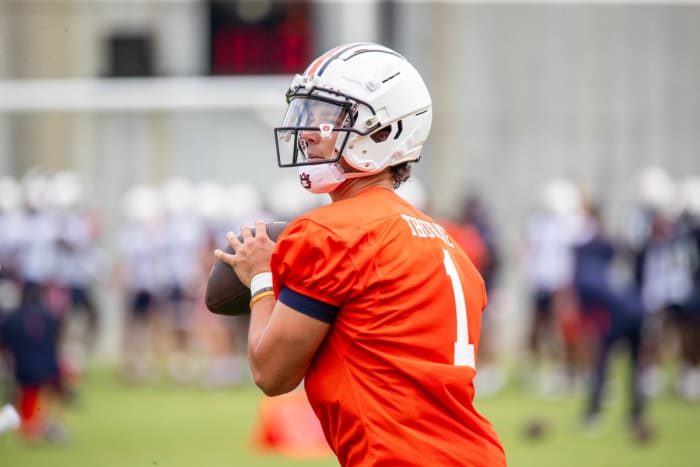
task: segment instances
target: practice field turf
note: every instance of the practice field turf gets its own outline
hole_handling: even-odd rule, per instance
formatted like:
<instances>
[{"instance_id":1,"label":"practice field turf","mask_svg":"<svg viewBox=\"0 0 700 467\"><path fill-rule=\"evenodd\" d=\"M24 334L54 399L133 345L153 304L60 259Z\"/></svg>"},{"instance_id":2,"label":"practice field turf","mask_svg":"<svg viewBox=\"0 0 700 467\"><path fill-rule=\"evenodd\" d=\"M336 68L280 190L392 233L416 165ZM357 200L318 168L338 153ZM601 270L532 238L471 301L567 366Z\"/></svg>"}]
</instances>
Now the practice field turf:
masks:
<instances>
[{"instance_id":1,"label":"practice field turf","mask_svg":"<svg viewBox=\"0 0 700 467\"><path fill-rule=\"evenodd\" d=\"M259 452L252 448L251 433L255 425L261 394L252 386L224 389L208 389L157 384L141 387L123 385L108 369L91 370L82 384L78 401L68 412L68 423L71 433L70 441L64 445L27 445L15 433L0 435L0 467L178 467L257 466L334 466L338 463L332 457L312 460L292 460L273 454ZM495 396L478 400L478 406L483 414L492 420L506 448L510 466L590 467L594 466L675 467L698 465L698 433L700 429L700 404L688 404L664 394L651 402L649 417L657 430L655 440L645 445L634 444L625 429L624 410L626 398L621 386L622 382L615 379L602 424L593 432L584 432L579 428L580 394L556 400L547 400L511 387ZM534 440L525 436L526 428L531 421L542 421L542 435Z\"/></svg>"}]
</instances>

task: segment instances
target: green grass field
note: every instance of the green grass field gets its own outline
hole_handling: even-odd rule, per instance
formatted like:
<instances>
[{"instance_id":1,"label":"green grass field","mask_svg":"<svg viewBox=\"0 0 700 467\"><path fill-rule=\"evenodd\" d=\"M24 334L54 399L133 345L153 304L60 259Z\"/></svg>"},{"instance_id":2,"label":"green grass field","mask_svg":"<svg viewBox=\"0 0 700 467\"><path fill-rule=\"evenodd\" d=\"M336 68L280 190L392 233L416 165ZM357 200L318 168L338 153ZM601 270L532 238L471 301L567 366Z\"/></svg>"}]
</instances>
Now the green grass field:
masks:
<instances>
[{"instance_id":1,"label":"green grass field","mask_svg":"<svg viewBox=\"0 0 700 467\"><path fill-rule=\"evenodd\" d=\"M252 447L250 437L254 426L261 394L252 386L216 390L158 384L142 387L127 387L107 369L91 370L83 382L77 404L69 409L67 421L71 432L70 442L64 445L27 445L14 433L0 435L0 467L112 467L329 466L338 465L333 457L319 460L290 460L274 454L256 452ZM664 394L651 402L650 417L657 431L656 439L646 445L634 444L625 429L624 406L626 399L620 381L614 380L603 423L595 434L582 432L577 424L581 405L580 394L554 401L536 397L512 387L494 396L477 400L481 412L492 420L505 446L510 466L518 467L603 466L665 467L698 466L698 433L700 426L700 404L688 404ZM526 423L534 417L545 421L544 436L536 440L527 439L523 434Z\"/></svg>"}]
</instances>

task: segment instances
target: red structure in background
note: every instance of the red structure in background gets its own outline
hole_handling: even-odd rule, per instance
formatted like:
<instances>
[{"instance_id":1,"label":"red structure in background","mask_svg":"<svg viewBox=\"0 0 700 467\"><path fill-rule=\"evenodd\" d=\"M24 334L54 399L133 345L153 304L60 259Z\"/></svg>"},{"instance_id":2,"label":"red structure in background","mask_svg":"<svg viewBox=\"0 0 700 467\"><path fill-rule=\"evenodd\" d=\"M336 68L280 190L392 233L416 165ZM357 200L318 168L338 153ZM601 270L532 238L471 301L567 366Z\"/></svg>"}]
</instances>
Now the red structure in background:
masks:
<instances>
[{"instance_id":1,"label":"red structure in background","mask_svg":"<svg viewBox=\"0 0 700 467\"><path fill-rule=\"evenodd\" d=\"M215 75L288 74L298 72L310 61L313 50L310 21L311 11L310 5L307 1L289 2L270 2L268 10L263 14L253 19L242 17L240 7L242 2L213 0L209 3L210 21L210 74Z\"/></svg>"}]
</instances>

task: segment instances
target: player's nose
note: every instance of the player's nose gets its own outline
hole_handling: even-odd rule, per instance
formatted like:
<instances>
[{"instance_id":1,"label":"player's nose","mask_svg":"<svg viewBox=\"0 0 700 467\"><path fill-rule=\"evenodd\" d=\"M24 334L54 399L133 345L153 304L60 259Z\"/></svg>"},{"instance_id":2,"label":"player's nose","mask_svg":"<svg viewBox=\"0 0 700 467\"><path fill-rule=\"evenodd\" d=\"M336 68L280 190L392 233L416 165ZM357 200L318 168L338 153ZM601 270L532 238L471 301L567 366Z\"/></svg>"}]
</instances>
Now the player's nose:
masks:
<instances>
[{"instance_id":1,"label":"player's nose","mask_svg":"<svg viewBox=\"0 0 700 467\"><path fill-rule=\"evenodd\" d=\"M300 138L306 142L308 144L313 144L317 143L320 139L320 132L318 131L305 130L301 130L300 134Z\"/></svg>"}]
</instances>

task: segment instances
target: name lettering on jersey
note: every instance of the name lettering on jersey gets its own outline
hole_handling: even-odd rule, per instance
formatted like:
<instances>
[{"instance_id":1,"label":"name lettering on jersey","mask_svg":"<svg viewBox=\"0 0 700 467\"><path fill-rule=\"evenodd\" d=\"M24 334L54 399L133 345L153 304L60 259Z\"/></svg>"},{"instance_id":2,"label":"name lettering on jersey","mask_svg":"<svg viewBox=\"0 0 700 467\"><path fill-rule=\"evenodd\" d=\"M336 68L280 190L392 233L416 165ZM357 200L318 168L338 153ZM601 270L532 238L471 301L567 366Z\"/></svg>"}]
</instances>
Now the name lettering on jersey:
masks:
<instances>
[{"instance_id":1,"label":"name lettering on jersey","mask_svg":"<svg viewBox=\"0 0 700 467\"><path fill-rule=\"evenodd\" d=\"M420 238L440 238L445 244L451 248L455 248L454 247L447 233L443 227L436 223L430 222L406 215L402 214L401 216L407 223L413 235Z\"/></svg>"}]
</instances>

